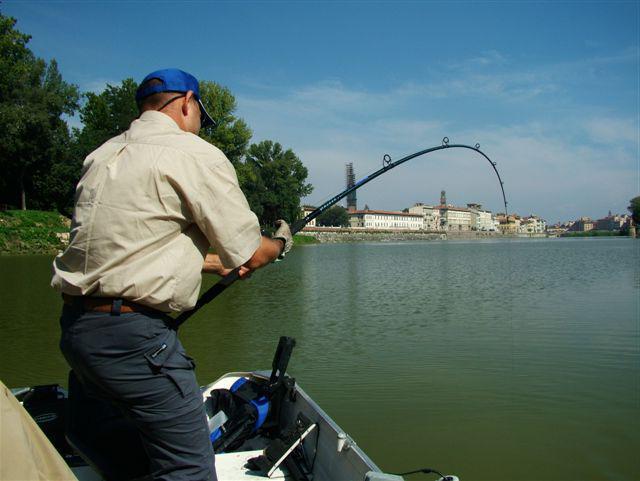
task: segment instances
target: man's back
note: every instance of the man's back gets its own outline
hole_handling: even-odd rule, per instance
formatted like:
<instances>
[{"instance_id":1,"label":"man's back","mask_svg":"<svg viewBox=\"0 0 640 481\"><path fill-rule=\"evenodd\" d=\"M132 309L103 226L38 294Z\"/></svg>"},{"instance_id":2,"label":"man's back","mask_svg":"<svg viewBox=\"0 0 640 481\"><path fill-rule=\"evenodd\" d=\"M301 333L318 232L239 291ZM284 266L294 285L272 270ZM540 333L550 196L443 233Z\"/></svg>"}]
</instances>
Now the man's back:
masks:
<instances>
[{"instance_id":1,"label":"man's back","mask_svg":"<svg viewBox=\"0 0 640 481\"><path fill-rule=\"evenodd\" d=\"M132 124L128 131L108 141L87 157L77 192L70 246L54 263L55 274L52 284L68 294L107 297L121 297L165 311L180 311L194 305L200 287L202 262L210 244L214 245L222 260L234 266L245 262L255 250L260 237L257 219L250 210L238 186L235 171L222 152L193 134L181 130L174 121L163 113L148 111Z\"/></svg>"}]
</instances>

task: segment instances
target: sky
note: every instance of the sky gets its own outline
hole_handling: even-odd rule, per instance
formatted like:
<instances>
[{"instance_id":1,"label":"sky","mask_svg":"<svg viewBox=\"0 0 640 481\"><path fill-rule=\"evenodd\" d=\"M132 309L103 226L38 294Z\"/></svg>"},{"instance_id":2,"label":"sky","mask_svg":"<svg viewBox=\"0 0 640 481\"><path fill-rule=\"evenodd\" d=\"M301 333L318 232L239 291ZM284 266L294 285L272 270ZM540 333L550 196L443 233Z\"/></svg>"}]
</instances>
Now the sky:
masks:
<instances>
[{"instance_id":1,"label":"sky","mask_svg":"<svg viewBox=\"0 0 640 481\"><path fill-rule=\"evenodd\" d=\"M245 120L253 132L253 143L269 138L293 150L307 167L314 192L303 201L316 206L345 188L345 164L352 161L357 180L380 167L385 153L395 159L441 143L445 135L453 143L476 145L495 162L504 182L510 212L539 215L550 223L589 216L597 220L611 212L624 214L631 198L640 194L640 2L546 1L393 1L244 1L230 2L184 1L3 1L0 11L19 20L16 28L33 36L29 46L38 57L57 60L64 79L78 85L83 92L99 92L108 84L116 85L129 76L139 81L148 73L159 68L176 67L228 87L237 99L237 116ZM497 178L484 158L470 150L452 149L413 159L357 190L358 208L400 210L419 202L438 205L441 190L446 190L448 203L464 205L473 201L496 213L504 210Z\"/></svg>"}]
</instances>

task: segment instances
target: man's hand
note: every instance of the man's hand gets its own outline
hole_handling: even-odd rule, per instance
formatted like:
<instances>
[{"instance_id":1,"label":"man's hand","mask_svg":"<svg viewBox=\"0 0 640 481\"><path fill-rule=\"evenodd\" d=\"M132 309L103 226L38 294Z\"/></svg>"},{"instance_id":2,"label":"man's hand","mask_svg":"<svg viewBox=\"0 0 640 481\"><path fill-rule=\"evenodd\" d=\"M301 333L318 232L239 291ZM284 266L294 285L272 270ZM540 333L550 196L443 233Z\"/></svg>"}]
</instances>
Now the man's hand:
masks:
<instances>
[{"instance_id":1,"label":"man's hand","mask_svg":"<svg viewBox=\"0 0 640 481\"><path fill-rule=\"evenodd\" d=\"M281 240L284 244L283 249L279 257L281 260L287 252L288 253L293 245L293 237L290 230L289 225L283 220L281 219L276 221L276 226L278 227L274 234L272 238L275 240Z\"/></svg>"},{"instance_id":2,"label":"man's hand","mask_svg":"<svg viewBox=\"0 0 640 481\"><path fill-rule=\"evenodd\" d=\"M239 277L242 281L243 280L250 278L253 271L253 270L243 265L238 268ZM224 277L233 271L233 269L222 269L221 271L217 272L220 276Z\"/></svg>"}]
</instances>

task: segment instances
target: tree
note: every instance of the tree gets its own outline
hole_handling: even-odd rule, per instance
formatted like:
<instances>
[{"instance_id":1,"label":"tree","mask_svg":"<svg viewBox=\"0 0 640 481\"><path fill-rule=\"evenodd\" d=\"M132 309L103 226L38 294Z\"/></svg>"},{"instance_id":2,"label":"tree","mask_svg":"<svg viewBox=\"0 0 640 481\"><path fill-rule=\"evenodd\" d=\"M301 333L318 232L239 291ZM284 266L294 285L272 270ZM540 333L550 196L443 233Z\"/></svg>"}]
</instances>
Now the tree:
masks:
<instances>
[{"instance_id":1,"label":"tree","mask_svg":"<svg viewBox=\"0 0 640 481\"><path fill-rule=\"evenodd\" d=\"M215 126L210 126L200 131L200 136L223 151L232 164L237 168L246 152L252 133L244 120L236 118L233 114L236 109L236 100L228 88L211 81L200 81L199 86L201 99L205 107L215 122ZM245 172L238 172L241 185L244 181L243 176Z\"/></svg>"},{"instance_id":2,"label":"tree","mask_svg":"<svg viewBox=\"0 0 640 481\"><path fill-rule=\"evenodd\" d=\"M347 211L344 207L338 205L334 205L316 218L316 223L321 226L326 226L339 227L337 226L347 227L350 225L349 218Z\"/></svg>"},{"instance_id":3,"label":"tree","mask_svg":"<svg viewBox=\"0 0 640 481\"><path fill-rule=\"evenodd\" d=\"M107 85L103 91L99 93L90 92L83 94L85 102L80 111L80 118L84 127L75 130L75 147L74 152L80 164L87 155L109 139L127 130L131 122L138 117L138 109L135 100L135 93L138 85L131 77L122 81L120 85Z\"/></svg>"},{"instance_id":4,"label":"tree","mask_svg":"<svg viewBox=\"0 0 640 481\"><path fill-rule=\"evenodd\" d=\"M630 200L630 204L627 208L630 212L635 226L640 225L640 196L636 196Z\"/></svg>"},{"instance_id":5,"label":"tree","mask_svg":"<svg viewBox=\"0 0 640 481\"><path fill-rule=\"evenodd\" d=\"M77 108L79 95L77 87L62 80L55 59L48 64L43 60L35 57L27 46L31 36L22 33L15 29L16 19L0 15L0 167L3 172L1 202L20 205L22 209L26 209L28 196L38 195L34 186L39 178L46 176L52 164L63 162L68 158L68 128L61 115L72 115ZM47 205L46 199L39 198L40 204Z\"/></svg>"},{"instance_id":6,"label":"tree","mask_svg":"<svg viewBox=\"0 0 640 481\"><path fill-rule=\"evenodd\" d=\"M300 217L300 199L313 191L311 184L306 183L308 172L300 160L291 149L284 151L279 143L267 140L257 144L253 144L248 148L245 164L241 169L249 170L245 174L247 179L243 187L254 212L259 213L260 220L262 225L271 225L278 219L284 219L291 223Z\"/></svg>"}]
</instances>

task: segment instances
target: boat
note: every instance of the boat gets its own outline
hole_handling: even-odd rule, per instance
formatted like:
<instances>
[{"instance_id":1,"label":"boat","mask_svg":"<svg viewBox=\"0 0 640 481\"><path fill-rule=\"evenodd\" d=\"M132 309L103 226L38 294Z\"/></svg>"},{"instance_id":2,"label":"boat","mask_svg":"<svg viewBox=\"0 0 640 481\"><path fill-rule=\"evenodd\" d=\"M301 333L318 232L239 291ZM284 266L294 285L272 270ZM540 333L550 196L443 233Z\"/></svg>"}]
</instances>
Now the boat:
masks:
<instances>
[{"instance_id":1,"label":"boat","mask_svg":"<svg viewBox=\"0 0 640 481\"><path fill-rule=\"evenodd\" d=\"M216 470L219 481L255 481L260 478L291 481L404 481L403 475L385 473L370 459L356 443L286 372L295 340L281 336L270 371L232 372L201 388L202 395L216 458ZM68 391L57 385L12 389L12 393L37 423L79 481L105 481L128 479L132 481L144 481L150 478L146 469L145 454L132 426L110 406L95 406L96 401L87 397L75 376L71 372ZM459 481L455 475L444 476L436 471L424 469L415 472L438 473L440 481Z\"/></svg>"}]
</instances>

